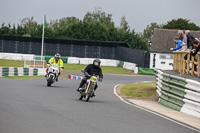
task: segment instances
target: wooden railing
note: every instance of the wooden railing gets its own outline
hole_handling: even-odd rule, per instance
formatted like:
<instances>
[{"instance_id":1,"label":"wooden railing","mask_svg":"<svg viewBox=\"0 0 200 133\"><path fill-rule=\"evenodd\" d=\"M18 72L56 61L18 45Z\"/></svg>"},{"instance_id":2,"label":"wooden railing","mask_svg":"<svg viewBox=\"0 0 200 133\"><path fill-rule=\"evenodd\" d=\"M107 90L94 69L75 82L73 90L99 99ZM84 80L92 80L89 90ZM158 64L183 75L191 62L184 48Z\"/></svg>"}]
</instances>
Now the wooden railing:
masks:
<instances>
[{"instance_id":1,"label":"wooden railing","mask_svg":"<svg viewBox=\"0 0 200 133\"><path fill-rule=\"evenodd\" d=\"M188 52L184 51L176 51L172 52L174 53L173 70L174 70L178 71L180 74L184 74L187 73L185 74L198 75L196 76L200 77L200 52L197 53L195 57L190 55L190 54L189 50ZM184 57L187 53L187 60L184 59Z\"/></svg>"}]
</instances>

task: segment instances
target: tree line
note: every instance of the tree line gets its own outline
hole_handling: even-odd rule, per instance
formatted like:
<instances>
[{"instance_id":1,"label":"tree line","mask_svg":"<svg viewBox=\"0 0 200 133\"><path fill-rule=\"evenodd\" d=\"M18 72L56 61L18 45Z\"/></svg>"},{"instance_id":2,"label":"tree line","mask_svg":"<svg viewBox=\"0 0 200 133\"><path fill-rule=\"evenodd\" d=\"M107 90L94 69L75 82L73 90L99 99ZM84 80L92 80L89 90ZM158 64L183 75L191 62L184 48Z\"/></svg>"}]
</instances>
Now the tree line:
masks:
<instances>
[{"instance_id":1,"label":"tree line","mask_svg":"<svg viewBox=\"0 0 200 133\"><path fill-rule=\"evenodd\" d=\"M112 19L112 14L107 14L99 8L91 12L87 12L82 20L75 17L66 17L48 22L47 25L48 25L45 29L45 38L66 39L86 40L89 41L110 41L123 42L128 43L131 48L137 49L141 49L149 51L150 47L148 41L150 41L153 33L153 29L156 28L179 29L186 28L192 30L200 30L200 27L196 26L194 23L190 23L188 19L183 19L173 20L164 25L159 25L156 23L152 23L145 28L143 33L137 33L133 30L131 30L126 19L124 15L121 19L120 26L116 27ZM10 23L6 25L5 23L2 24L0 30L0 35L20 36L31 37L42 37L42 32L43 24L39 24L35 21L33 17L29 18L25 18L21 20L20 24L15 25L15 24L11 25Z\"/></svg>"},{"instance_id":2,"label":"tree line","mask_svg":"<svg viewBox=\"0 0 200 133\"><path fill-rule=\"evenodd\" d=\"M143 35L147 40L151 42L151 40L154 30L154 28L169 29L184 30L190 30L199 31L200 29L200 27L195 24L196 23L190 22L190 20L188 19L179 18L177 19L173 19L170 21L169 21L165 24L160 24L160 25L155 22L154 22L149 25L147 25L147 26L144 30Z\"/></svg>"}]
</instances>

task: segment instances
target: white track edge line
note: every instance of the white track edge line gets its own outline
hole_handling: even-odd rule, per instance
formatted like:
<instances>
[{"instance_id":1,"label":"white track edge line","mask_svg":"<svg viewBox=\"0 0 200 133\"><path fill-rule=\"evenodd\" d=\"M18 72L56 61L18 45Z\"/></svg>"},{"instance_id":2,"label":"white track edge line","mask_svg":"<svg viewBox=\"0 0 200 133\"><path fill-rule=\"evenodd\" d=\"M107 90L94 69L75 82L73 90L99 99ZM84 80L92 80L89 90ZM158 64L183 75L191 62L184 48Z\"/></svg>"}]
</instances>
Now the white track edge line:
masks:
<instances>
[{"instance_id":1,"label":"white track edge line","mask_svg":"<svg viewBox=\"0 0 200 133\"><path fill-rule=\"evenodd\" d=\"M150 110L144 108L137 105L135 105L126 101L121 97L117 94L116 89L120 84L118 84L114 86L114 94L122 101L127 104L135 107L143 110L151 113L161 117L165 119L180 125L193 130L199 132L200 132L200 130L193 128L184 124L179 122L172 119L159 114Z\"/></svg>"}]
</instances>

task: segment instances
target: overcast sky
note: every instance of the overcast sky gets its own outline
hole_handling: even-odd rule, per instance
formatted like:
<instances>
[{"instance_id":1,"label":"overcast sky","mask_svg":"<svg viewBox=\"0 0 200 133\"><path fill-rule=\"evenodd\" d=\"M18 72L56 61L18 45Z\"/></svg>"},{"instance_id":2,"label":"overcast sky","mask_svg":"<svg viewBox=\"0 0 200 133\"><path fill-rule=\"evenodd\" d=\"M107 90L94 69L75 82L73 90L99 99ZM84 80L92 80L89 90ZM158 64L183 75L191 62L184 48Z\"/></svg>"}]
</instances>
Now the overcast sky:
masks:
<instances>
[{"instance_id":1,"label":"overcast sky","mask_svg":"<svg viewBox=\"0 0 200 133\"><path fill-rule=\"evenodd\" d=\"M65 17L69 17L73 16L78 18L82 20L85 14L89 11L91 12L95 10L95 7L101 7L103 11L104 11L108 14L113 14L113 20L116 26L119 26L121 17L125 16L128 22L131 29L135 29L136 32L142 32L146 26L152 22L156 22L159 24L165 23L173 19L181 18L185 18L189 19L200 27L200 0L53 0L55 1L49 0L0 0L0 23L1 25L4 21L7 25L10 21L11 24L16 23L14 24L20 23L20 20L26 17L33 17L38 23L42 23L43 15L45 13L47 17L48 22L53 19L59 19Z\"/></svg>"}]
</instances>

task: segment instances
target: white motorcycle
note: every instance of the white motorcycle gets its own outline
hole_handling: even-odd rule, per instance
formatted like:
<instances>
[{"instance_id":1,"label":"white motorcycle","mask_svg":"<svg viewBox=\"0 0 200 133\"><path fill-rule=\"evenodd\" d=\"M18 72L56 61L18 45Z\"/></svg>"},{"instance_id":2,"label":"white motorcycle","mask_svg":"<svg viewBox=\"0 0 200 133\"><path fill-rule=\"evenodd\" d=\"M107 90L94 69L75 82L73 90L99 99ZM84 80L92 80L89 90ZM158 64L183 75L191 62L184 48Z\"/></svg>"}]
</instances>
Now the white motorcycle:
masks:
<instances>
[{"instance_id":1,"label":"white motorcycle","mask_svg":"<svg viewBox=\"0 0 200 133\"><path fill-rule=\"evenodd\" d=\"M56 79L58 76L59 70L59 66L58 65L54 65L52 64L48 69L48 71L46 77L47 82L47 86L51 86L51 84L53 84L56 80Z\"/></svg>"}]
</instances>

